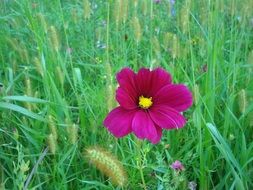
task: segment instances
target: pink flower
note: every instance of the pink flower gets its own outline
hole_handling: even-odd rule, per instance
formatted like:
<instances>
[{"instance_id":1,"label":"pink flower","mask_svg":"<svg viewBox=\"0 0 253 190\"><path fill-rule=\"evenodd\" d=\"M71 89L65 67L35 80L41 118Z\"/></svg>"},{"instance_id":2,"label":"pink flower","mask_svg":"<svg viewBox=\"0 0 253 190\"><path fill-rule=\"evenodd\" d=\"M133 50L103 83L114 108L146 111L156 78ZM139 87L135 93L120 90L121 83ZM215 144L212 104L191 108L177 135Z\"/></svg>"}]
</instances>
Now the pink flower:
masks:
<instances>
[{"instance_id":1,"label":"pink flower","mask_svg":"<svg viewBox=\"0 0 253 190\"><path fill-rule=\"evenodd\" d=\"M180 161L176 160L175 162L171 164L171 168L177 171L181 171L184 170L184 166L183 165Z\"/></svg>"},{"instance_id":2,"label":"pink flower","mask_svg":"<svg viewBox=\"0 0 253 190\"><path fill-rule=\"evenodd\" d=\"M116 92L116 99L120 105L112 110L104 120L104 125L115 137L119 138L127 135L132 132L140 139L147 139L154 144L158 143L160 141L162 134L162 129L166 129L168 130L176 128L181 128L185 125L186 120L180 112L184 111L192 105L192 94L185 85L179 84L173 84L172 81L171 75L162 68L158 68L152 71L143 67L136 74L129 68L124 68L116 76L119 86Z\"/></svg>"}]
</instances>

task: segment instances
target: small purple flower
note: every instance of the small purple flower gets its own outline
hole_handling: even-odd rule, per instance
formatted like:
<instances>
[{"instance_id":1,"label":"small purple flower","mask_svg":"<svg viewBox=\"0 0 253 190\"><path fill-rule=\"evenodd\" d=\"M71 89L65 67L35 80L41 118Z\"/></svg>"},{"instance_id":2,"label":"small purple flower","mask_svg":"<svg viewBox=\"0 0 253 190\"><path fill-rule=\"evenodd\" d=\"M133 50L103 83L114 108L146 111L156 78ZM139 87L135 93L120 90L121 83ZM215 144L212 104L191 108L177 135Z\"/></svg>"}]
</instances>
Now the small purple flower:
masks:
<instances>
[{"instance_id":1,"label":"small purple flower","mask_svg":"<svg viewBox=\"0 0 253 190\"><path fill-rule=\"evenodd\" d=\"M176 160L175 162L171 164L171 168L177 171L181 171L184 170L184 166L183 165L180 161Z\"/></svg>"}]
</instances>

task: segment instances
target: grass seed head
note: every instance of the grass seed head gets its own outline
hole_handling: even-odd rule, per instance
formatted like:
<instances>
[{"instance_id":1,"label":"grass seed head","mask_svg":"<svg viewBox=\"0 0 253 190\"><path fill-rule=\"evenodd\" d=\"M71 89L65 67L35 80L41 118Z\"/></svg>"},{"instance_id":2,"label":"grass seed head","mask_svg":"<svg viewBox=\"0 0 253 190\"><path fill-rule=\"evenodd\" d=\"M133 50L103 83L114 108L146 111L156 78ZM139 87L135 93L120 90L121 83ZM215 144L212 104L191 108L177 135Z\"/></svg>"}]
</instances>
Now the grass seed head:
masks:
<instances>
[{"instance_id":1,"label":"grass seed head","mask_svg":"<svg viewBox=\"0 0 253 190\"><path fill-rule=\"evenodd\" d=\"M112 85L113 84L109 84L108 86L107 84L106 93L107 106L107 110L110 111L113 109L115 100L114 99L114 89Z\"/></svg>"},{"instance_id":2,"label":"grass seed head","mask_svg":"<svg viewBox=\"0 0 253 190\"><path fill-rule=\"evenodd\" d=\"M44 32L47 33L47 29L48 27L45 17L42 13L38 13L37 16L40 24Z\"/></svg>"},{"instance_id":3,"label":"grass seed head","mask_svg":"<svg viewBox=\"0 0 253 190\"><path fill-rule=\"evenodd\" d=\"M92 12L91 5L89 1L90 0L83 0L83 13L84 19L90 19Z\"/></svg>"},{"instance_id":4,"label":"grass seed head","mask_svg":"<svg viewBox=\"0 0 253 190\"><path fill-rule=\"evenodd\" d=\"M127 22L128 14L129 0L122 0L122 7L121 8L123 16L123 21L125 24L126 20Z\"/></svg>"},{"instance_id":5,"label":"grass seed head","mask_svg":"<svg viewBox=\"0 0 253 190\"><path fill-rule=\"evenodd\" d=\"M248 64L251 64L253 68L253 50L251 50L248 55L248 59L247 60Z\"/></svg>"},{"instance_id":6,"label":"grass seed head","mask_svg":"<svg viewBox=\"0 0 253 190\"><path fill-rule=\"evenodd\" d=\"M171 46L174 34L169 32L167 32L163 35L162 46L166 52L170 47L171 49L172 44Z\"/></svg>"},{"instance_id":7,"label":"grass seed head","mask_svg":"<svg viewBox=\"0 0 253 190\"><path fill-rule=\"evenodd\" d=\"M137 9L138 5L138 0L133 0L133 4L135 9Z\"/></svg>"},{"instance_id":8,"label":"grass seed head","mask_svg":"<svg viewBox=\"0 0 253 190\"><path fill-rule=\"evenodd\" d=\"M47 138L47 143L49 147L50 152L54 155L56 152L57 142L52 133L50 133Z\"/></svg>"},{"instance_id":9,"label":"grass seed head","mask_svg":"<svg viewBox=\"0 0 253 190\"><path fill-rule=\"evenodd\" d=\"M243 15L245 18L249 18L253 16L252 12L253 14L253 1L251 0L249 1L246 2L248 3L243 3L242 11Z\"/></svg>"},{"instance_id":10,"label":"grass seed head","mask_svg":"<svg viewBox=\"0 0 253 190\"><path fill-rule=\"evenodd\" d=\"M156 53L157 58L160 58L161 56L160 43L158 39L156 38L158 37L153 37L152 40L152 44L155 55Z\"/></svg>"},{"instance_id":11,"label":"grass seed head","mask_svg":"<svg viewBox=\"0 0 253 190\"><path fill-rule=\"evenodd\" d=\"M26 95L31 97L32 95L33 97L32 88L31 81L29 77L27 76L26 75L25 82L25 87L26 87L25 91Z\"/></svg>"},{"instance_id":12,"label":"grass seed head","mask_svg":"<svg viewBox=\"0 0 253 190\"><path fill-rule=\"evenodd\" d=\"M55 69L56 74L55 72L57 78L60 83L61 86L64 86L65 75L60 66L56 66L56 71Z\"/></svg>"},{"instance_id":13,"label":"grass seed head","mask_svg":"<svg viewBox=\"0 0 253 190\"><path fill-rule=\"evenodd\" d=\"M147 15L148 11L148 1L142 1L142 13L145 17Z\"/></svg>"},{"instance_id":14,"label":"grass seed head","mask_svg":"<svg viewBox=\"0 0 253 190\"><path fill-rule=\"evenodd\" d=\"M199 101L199 95L200 97L199 91L199 87L196 83L193 88L193 94L194 100L194 104L197 105Z\"/></svg>"},{"instance_id":15,"label":"grass seed head","mask_svg":"<svg viewBox=\"0 0 253 190\"><path fill-rule=\"evenodd\" d=\"M180 43L176 34L173 34L172 42L171 53L174 60L175 58L179 57L180 47Z\"/></svg>"},{"instance_id":16,"label":"grass seed head","mask_svg":"<svg viewBox=\"0 0 253 190\"><path fill-rule=\"evenodd\" d=\"M48 118L48 123L50 132L53 136L56 141L58 138L57 129L55 124L54 119L52 115L49 115Z\"/></svg>"},{"instance_id":17,"label":"grass seed head","mask_svg":"<svg viewBox=\"0 0 253 190\"><path fill-rule=\"evenodd\" d=\"M76 124L72 124L72 125L67 127L67 131L69 140L71 144L75 144L77 142L78 136L78 126Z\"/></svg>"},{"instance_id":18,"label":"grass seed head","mask_svg":"<svg viewBox=\"0 0 253 190\"><path fill-rule=\"evenodd\" d=\"M115 185L121 186L121 187L125 185L127 181L127 177L123 166L122 163L109 152L106 150L99 147L90 147L86 149L84 154L94 166L98 169L105 175L110 178Z\"/></svg>"},{"instance_id":19,"label":"grass seed head","mask_svg":"<svg viewBox=\"0 0 253 190\"><path fill-rule=\"evenodd\" d=\"M77 24L79 19L78 18L78 13L76 8L73 8L71 11L71 16L74 23Z\"/></svg>"},{"instance_id":20,"label":"grass seed head","mask_svg":"<svg viewBox=\"0 0 253 190\"><path fill-rule=\"evenodd\" d=\"M139 43L141 39L142 35L142 32L140 23L138 17L133 17L132 22L132 26L136 42Z\"/></svg>"},{"instance_id":21,"label":"grass seed head","mask_svg":"<svg viewBox=\"0 0 253 190\"><path fill-rule=\"evenodd\" d=\"M49 33L50 31L50 39L51 45L54 51L58 52L60 48L59 38L57 32L56 28L54 26L50 26Z\"/></svg>"},{"instance_id":22,"label":"grass seed head","mask_svg":"<svg viewBox=\"0 0 253 190\"><path fill-rule=\"evenodd\" d=\"M112 79L113 79L112 70L110 63L106 63L105 67L106 77L106 96L107 110L110 111L113 109L114 105L114 100L115 102L114 97L114 91Z\"/></svg>"},{"instance_id":23,"label":"grass seed head","mask_svg":"<svg viewBox=\"0 0 253 190\"><path fill-rule=\"evenodd\" d=\"M105 66L105 70L107 81L110 85L112 81L112 79L113 78L111 64L110 63L106 63Z\"/></svg>"},{"instance_id":24,"label":"grass seed head","mask_svg":"<svg viewBox=\"0 0 253 190\"><path fill-rule=\"evenodd\" d=\"M44 73L43 68L41 62L38 57L35 57L33 62L34 62L35 67L37 72L43 77L44 77Z\"/></svg>"},{"instance_id":25,"label":"grass seed head","mask_svg":"<svg viewBox=\"0 0 253 190\"><path fill-rule=\"evenodd\" d=\"M127 19L128 15L128 0L116 0L114 6L114 14L115 22L117 26L122 22L124 22L125 23Z\"/></svg>"},{"instance_id":26,"label":"grass seed head","mask_svg":"<svg viewBox=\"0 0 253 190\"><path fill-rule=\"evenodd\" d=\"M247 106L247 101L246 92L243 88L239 93L238 97L239 109L242 114L244 114L246 110Z\"/></svg>"},{"instance_id":27,"label":"grass seed head","mask_svg":"<svg viewBox=\"0 0 253 190\"><path fill-rule=\"evenodd\" d=\"M189 26L190 12L191 0L186 0L180 12L180 24L182 32L185 34L189 31Z\"/></svg>"},{"instance_id":28,"label":"grass seed head","mask_svg":"<svg viewBox=\"0 0 253 190\"><path fill-rule=\"evenodd\" d=\"M28 52L25 46L20 46L19 48L19 52L21 59L21 61L25 63L29 63L29 57Z\"/></svg>"},{"instance_id":29,"label":"grass seed head","mask_svg":"<svg viewBox=\"0 0 253 190\"><path fill-rule=\"evenodd\" d=\"M121 16L120 18L121 13L120 9L122 2L121 0L116 0L114 5L114 9L112 10L115 12L113 12L116 25L118 26L120 21Z\"/></svg>"}]
</instances>

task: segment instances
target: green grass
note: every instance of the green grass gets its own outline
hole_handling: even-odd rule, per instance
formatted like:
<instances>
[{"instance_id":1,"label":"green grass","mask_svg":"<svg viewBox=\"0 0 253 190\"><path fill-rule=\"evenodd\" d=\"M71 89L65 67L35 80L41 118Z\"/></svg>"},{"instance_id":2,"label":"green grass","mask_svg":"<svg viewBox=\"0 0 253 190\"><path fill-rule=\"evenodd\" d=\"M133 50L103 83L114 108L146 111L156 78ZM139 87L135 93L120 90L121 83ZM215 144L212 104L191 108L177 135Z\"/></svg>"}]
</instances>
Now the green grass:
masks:
<instances>
[{"instance_id":1,"label":"green grass","mask_svg":"<svg viewBox=\"0 0 253 190\"><path fill-rule=\"evenodd\" d=\"M41 189L146 189L154 190L187 189L189 181L196 181L198 189L205 190L214 189L218 190L229 189L244 190L253 189L253 35L253 2L248 0L176 0L172 13L170 4L165 0L158 4L150 0L124 0L124 8L128 3L128 10L117 5L120 1L105 1L95 0L88 6L87 1L73 0L1 0L0 7L0 82L4 86L0 88L0 189ZM114 74L124 67L131 67L136 71L142 67L154 68L160 66L172 74L174 83L184 83L194 92L195 104L184 114L188 120L187 125L181 130L164 131L160 144L153 145L146 141L137 144L133 134L117 140L104 128L102 123L108 111L117 105L113 95L117 85ZM95 145L106 149L118 158L123 165L128 176L128 184L122 188L114 184L91 164L84 153L84 149ZM174 172L169 166L176 160L180 160L185 166L185 170L179 173ZM49 138L50 134L58 135L51 146Z\"/></svg>"}]
</instances>

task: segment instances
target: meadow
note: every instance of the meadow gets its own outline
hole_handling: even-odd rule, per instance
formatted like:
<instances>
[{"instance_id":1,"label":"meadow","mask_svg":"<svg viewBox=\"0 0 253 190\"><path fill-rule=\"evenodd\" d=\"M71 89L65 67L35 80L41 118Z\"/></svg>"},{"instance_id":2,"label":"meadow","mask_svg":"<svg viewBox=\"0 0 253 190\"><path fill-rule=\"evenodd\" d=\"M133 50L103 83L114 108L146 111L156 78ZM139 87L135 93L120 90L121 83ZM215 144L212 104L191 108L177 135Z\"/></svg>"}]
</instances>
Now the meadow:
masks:
<instances>
[{"instance_id":1,"label":"meadow","mask_svg":"<svg viewBox=\"0 0 253 190\"><path fill-rule=\"evenodd\" d=\"M41 190L89 189L108 190L112 189L147 190L182 190L187 189L214 190L253 190L253 0L247 0L106 0L0 0L0 190L36 189ZM136 72L143 67L151 69L161 67L171 74L174 83L184 84L191 90L194 100L193 106L183 113L188 122L183 128L176 130L164 130L160 143L153 144L146 140L138 140L132 133L120 139L114 137L103 124L104 119L111 110L116 107L115 92L118 86L115 76L124 67L129 67ZM172 164L179 160L183 166L179 169L174 169Z\"/></svg>"}]
</instances>

